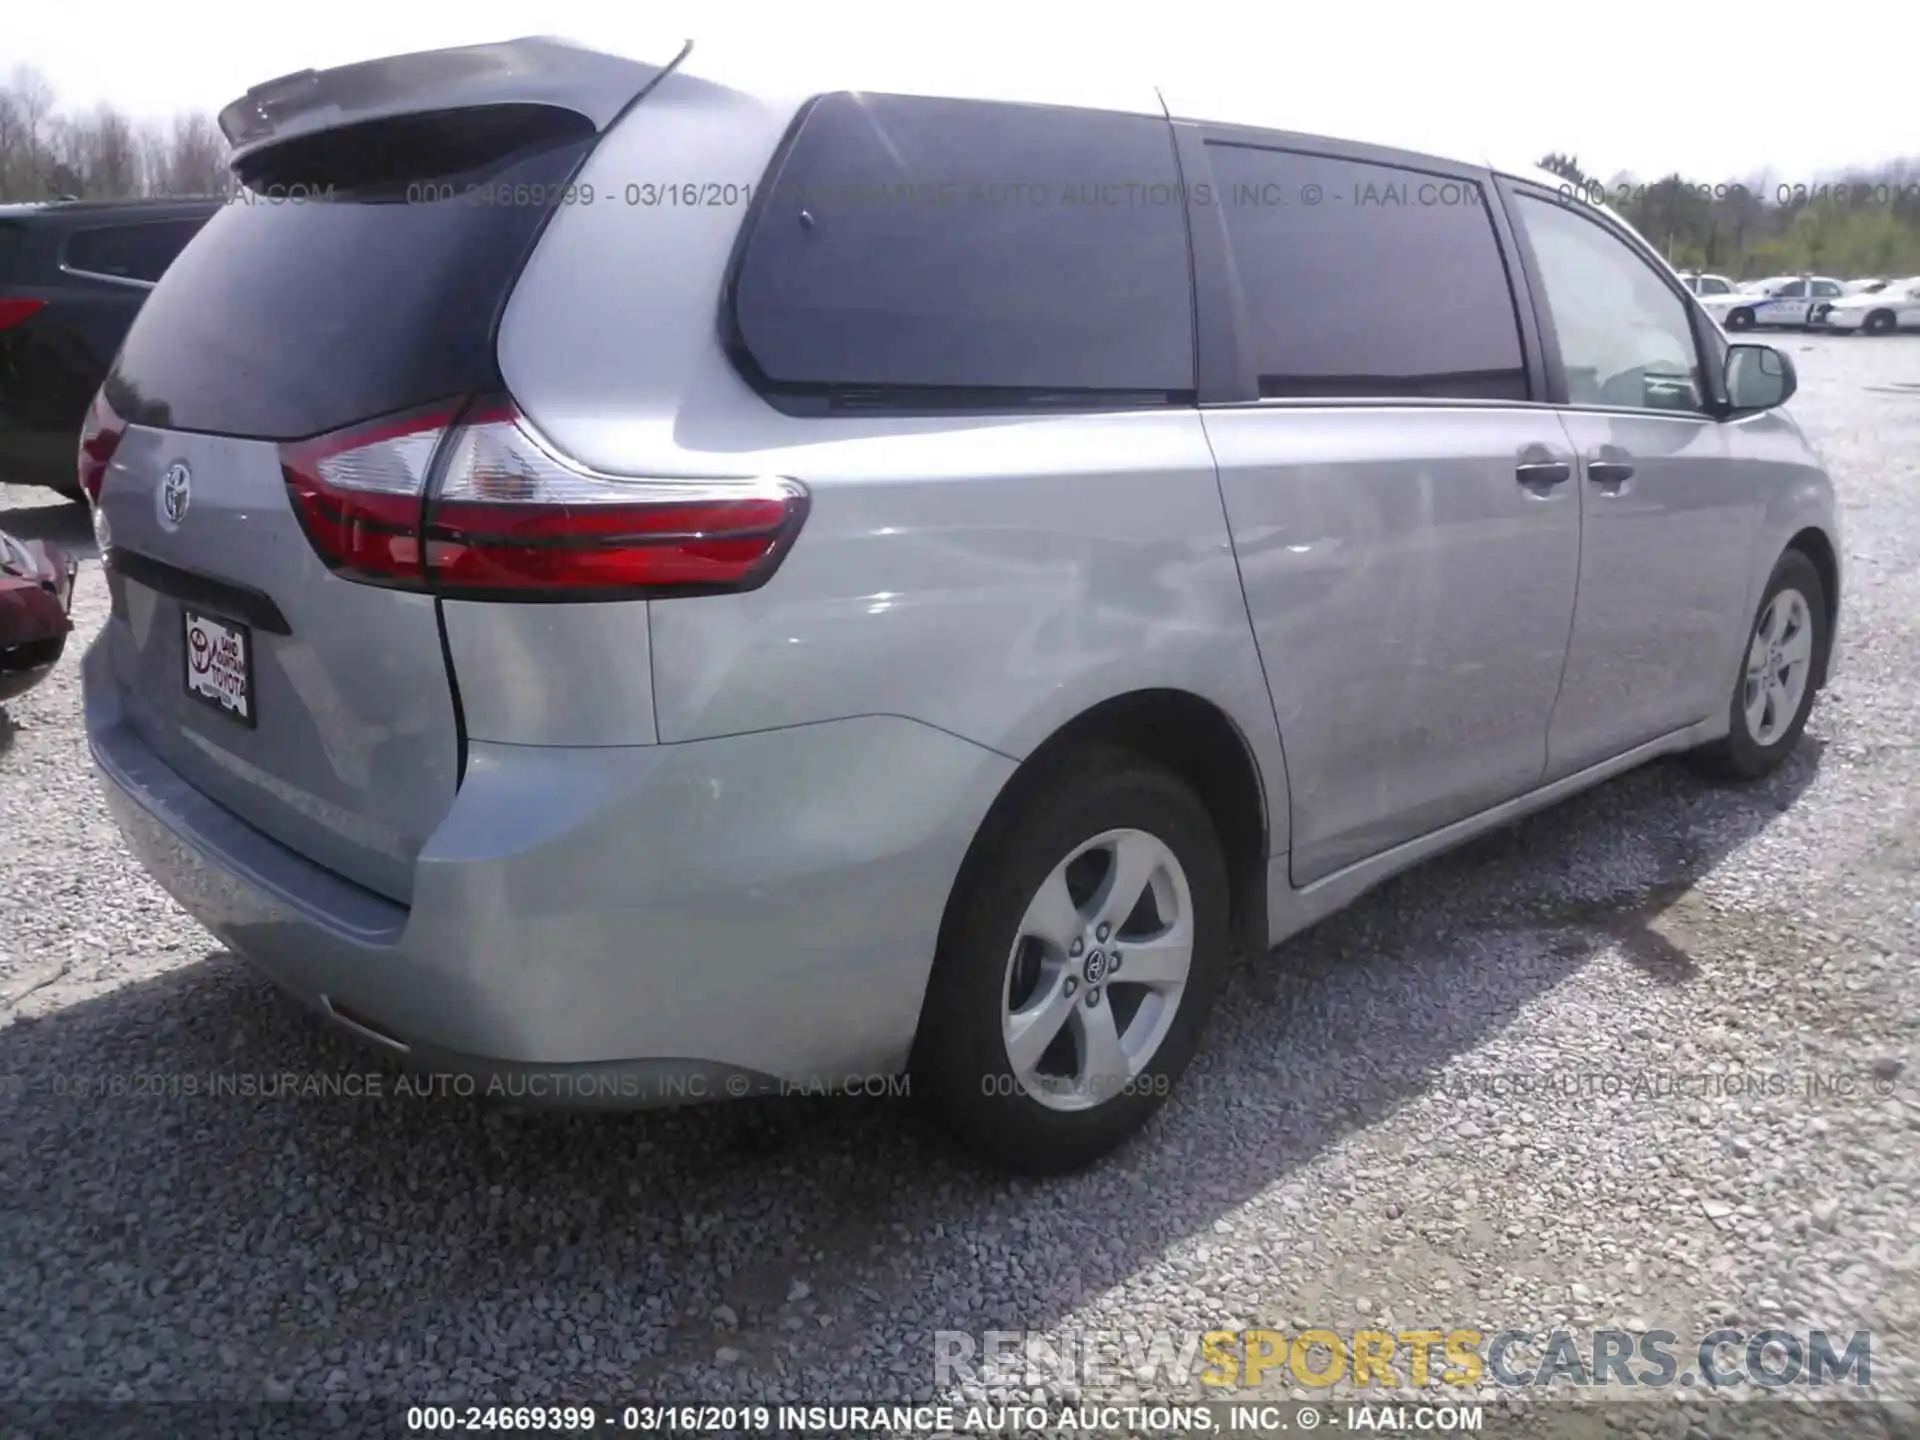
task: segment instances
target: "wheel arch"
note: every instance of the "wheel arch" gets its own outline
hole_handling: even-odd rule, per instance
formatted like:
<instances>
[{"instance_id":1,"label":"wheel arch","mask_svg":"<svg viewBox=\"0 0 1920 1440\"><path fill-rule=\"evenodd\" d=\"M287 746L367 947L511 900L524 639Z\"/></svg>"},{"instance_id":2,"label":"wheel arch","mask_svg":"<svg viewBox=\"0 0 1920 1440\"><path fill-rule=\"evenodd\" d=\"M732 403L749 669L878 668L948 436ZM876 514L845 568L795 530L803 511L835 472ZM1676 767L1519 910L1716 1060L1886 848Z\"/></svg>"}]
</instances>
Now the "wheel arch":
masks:
<instances>
[{"instance_id":1,"label":"wheel arch","mask_svg":"<svg viewBox=\"0 0 1920 1440\"><path fill-rule=\"evenodd\" d=\"M951 888L940 928L944 942L961 896L968 891L982 863L1037 789L1071 756L1092 745L1116 746L1165 767L1189 785L1212 817L1227 859L1235 943L1264 950L1267 944L1267 864L1272 806L1285 803L1285 795L1271 795L1248 737L1222 707L1188 690L1154 687L1129 692L1095 703L1058 727L1030 753L1002 787L979 826Z\"/></svg>"},{"instance_id":2,"label":"wheel arch","mask_svg":"<svg viewBox=\"0 0 1920 1440\"><path fill-rule=\"evenodd\" d=\"M1781 552L1796 551L1806 556L1818 574L1825 594L1828 640L1818 656L1812 682L1816 689L1823 688L1826 683L1834 637L1837 633L1841 607L1841 596L1838 557L1831 537L1817 526L1807 526L1794 533Z\"/></svg>"}]
</instances>

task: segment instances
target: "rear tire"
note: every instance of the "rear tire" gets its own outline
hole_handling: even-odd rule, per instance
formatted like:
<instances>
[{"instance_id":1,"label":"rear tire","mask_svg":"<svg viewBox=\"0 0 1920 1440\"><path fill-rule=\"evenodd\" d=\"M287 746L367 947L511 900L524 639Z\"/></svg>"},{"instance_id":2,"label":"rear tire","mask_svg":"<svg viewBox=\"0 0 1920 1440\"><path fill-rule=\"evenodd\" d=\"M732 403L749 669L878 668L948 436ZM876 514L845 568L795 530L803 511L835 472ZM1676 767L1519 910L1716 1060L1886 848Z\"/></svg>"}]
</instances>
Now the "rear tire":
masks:
<instances>
[{"instance_id":1,"label":"rear tire","mask_svg":"<svg viewBox=\"0 0 1920 1440\"><path fill-rule=\"evenodd\" d=\"M1874 312L1867 316L1863 324L1864 334L1877 335L1890 333L1896 329L1896 318L1892 312L1883 310Z\"/></svg>"},{"instance_id":2,"label":"rear tire","mask_svg":"<svg viewBox=\"0 0 1920 1440\"><path fill-rule=\"evenodd\" d=\"M1140 1129L1165 1100L1195 1053L1223 971L1230 940L1228 871L1209 812L1182 780L1130 751L1100 745L1074 756L1026 792L1011 812L990 819L963 868L942 932L912 1060L914 1089L968 1149L995 1166L1033 1176L1067 1173L1090 1164Z\"/></svg>"},{"instance_id":3,"label":"rear tire","mask_svg":"<svg viewBox=\"0 0 1920 1440\"><path fill-rule=\"evenodd\" d=\"M1738 781L1756 780L1776 771L1799 742L1816 696L1815 679L1824 674L1831 637L1827 596L1817 568L1800 550L1788 549L1777 562L1756 612L1733 684L1727 737L1692 753L1698 768L1717 778Z\"/></svg>"},{"instance_id":4,"label":"rear tire","mask_svg":"<svg viewBox=\"0 0 1920 1440\"><path fill-rule=\"evenodd\" d=\"M1730 331L1745 331L1754 327L1754 314L1752 310L1747 308L1741 308L1733 311L1728 315L1726 328Z\"/></svg>"}]
</instances>

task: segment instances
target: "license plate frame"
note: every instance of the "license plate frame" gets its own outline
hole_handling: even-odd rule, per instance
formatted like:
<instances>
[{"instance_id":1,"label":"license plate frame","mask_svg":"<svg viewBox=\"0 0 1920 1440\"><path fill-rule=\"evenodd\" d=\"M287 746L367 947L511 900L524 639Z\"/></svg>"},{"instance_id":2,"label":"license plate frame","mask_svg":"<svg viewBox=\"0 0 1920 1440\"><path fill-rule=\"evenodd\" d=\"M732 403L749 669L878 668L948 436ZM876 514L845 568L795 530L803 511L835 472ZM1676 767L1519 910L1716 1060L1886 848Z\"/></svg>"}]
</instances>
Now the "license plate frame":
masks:
<instances>
[{"instance_id":1,"label":"license plate frame","mask_svg":"<svg viewBox=\"0 0 1920 1440\"><path fill-rule=\"evenodd\" d=\"M182 682L186 697L249 729L257 728L258 710L253 662L255 654L251 629L242 623L182 606ZM238 686L227 678L238 668ZM228 698L237 694L239 705Z\"/></svg>"}]
</instances>

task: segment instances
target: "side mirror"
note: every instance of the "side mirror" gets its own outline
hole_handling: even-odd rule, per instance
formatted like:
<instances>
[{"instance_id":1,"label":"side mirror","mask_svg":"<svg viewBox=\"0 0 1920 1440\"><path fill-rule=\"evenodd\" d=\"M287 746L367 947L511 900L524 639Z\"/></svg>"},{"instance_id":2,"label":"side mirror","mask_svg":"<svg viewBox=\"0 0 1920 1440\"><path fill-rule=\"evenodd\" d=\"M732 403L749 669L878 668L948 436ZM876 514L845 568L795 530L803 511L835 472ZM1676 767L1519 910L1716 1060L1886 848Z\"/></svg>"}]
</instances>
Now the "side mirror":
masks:
<instances>
[{"instance_id":1,"label":"side mirror","mask_svg":"<svg viewBox=\"0 0 1920 1440\"><path fill-rule=\"evenodd\" d=\"M1770 346L1755 344L1732 344L1728 350L1725 371L1726 392L1731 409L1738 412L1772 409L1785 403L1797 391L1797 377L1793 363L1787 354Z\"/></svg>"}]
</instances>

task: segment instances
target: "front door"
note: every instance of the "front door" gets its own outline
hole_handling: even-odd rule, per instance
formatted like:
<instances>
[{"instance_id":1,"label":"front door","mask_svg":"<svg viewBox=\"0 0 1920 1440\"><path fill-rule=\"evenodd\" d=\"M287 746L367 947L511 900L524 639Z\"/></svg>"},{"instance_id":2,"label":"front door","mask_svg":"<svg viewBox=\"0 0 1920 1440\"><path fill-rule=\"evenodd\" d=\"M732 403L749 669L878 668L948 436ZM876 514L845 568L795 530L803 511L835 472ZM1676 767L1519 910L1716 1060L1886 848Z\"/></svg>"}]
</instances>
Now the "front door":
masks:
<instances>
[{"instance_id":1,"label":"front door","mask_svg":"<svg viewBox=\"0 0 1920 1440\"><path fill-rule=\"evenodd\" d=\"M1729 703L1735 658L1729 625L1739 620L1759 517L1757 497L1729 459L1723 426L1706 414L1702 363L1683 292L1601 216L1523 190L1517 195L1516 218L1530 245L1544 302L1542 322L1559 354L1566 384L1561 419L1580 461L1579 498L1583 517L1579 583L1566 667L1549 734L1548 778L1558 778L1706 717Z\"/></svg>"},{"instance_id":2,"label":"front door","mask_svg":"<svg viewBox=\"0 0 1920 1440\"><path fill-rule=\"evenodd\" d=\"M1779 326L1798 326L1806 323L1811 307L1808 281L1795 279L1772 292L1768 299L1755 307L1756 320L1760 325Z\"/></svg>"}]
</instances>

